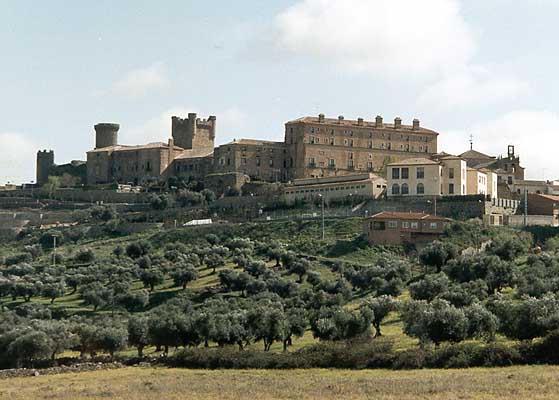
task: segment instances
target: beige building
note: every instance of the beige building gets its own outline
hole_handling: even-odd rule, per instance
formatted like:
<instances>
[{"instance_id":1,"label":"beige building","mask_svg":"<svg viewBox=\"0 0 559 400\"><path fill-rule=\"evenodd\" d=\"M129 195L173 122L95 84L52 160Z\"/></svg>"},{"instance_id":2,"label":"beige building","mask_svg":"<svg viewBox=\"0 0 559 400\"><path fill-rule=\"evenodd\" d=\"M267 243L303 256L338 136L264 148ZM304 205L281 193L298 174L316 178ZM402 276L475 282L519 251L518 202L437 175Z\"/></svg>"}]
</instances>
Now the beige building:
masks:
<instances>
[{"instance_id":1,"label":"beige building","mask_svg":"<svg viewBox=\"0 0 559 400\"><path fill-rule=\"evenodd\" d=\"M483 195L487 195L487 178L486 174L479 170L471 168L467 168L467 194L472 195L482 194Z\"/></svg>"},{"instance_id":2,"label":"beige building","mask_svg":"<svg viewBox=\"0 0 559 400\"><path fill-rule=\"evenodd\" d=\"M318 195L324 196L325 201L343 199L347 199L353 196L356 198L379 198L386 189L386 180L373 173L366 173L360 174L335 177L297 179L284 188L284 198L289 201L294 201L298 199L310 199L318 197Z\"/></svg>"},{"instance_id":3,"label":"beige building","mask_svg":"<svg viewBox=\"0 0 559 400\"><path fill-rule=\"evenodd\" d=\"M467 190L466 181L466 162L458 157L447 155L435 157L432 159L423 158L409 159L394 163L388 164L388 196L418 196L465 195Z\"/></svg>"}]
</instances>

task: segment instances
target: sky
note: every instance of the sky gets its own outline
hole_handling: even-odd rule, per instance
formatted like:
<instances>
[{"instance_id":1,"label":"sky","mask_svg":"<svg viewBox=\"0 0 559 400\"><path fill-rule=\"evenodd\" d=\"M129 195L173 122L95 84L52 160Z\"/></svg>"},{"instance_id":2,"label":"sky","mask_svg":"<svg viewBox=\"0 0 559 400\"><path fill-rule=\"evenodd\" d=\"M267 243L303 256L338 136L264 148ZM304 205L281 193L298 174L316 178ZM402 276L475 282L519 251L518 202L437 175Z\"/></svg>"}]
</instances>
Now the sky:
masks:
<instances>
[{"instance_id":1,"label":"sky","mask_svg":"<svg viewBox=\"0 0 559 400\"><path fill-rule=\"evenodd\" d=\"M217 115L217 145L241 137L283 141L283 124L291 119L322 113L334 117L373 119L380 114L388 121L399 115L407 125L417 117L423 126L439 132L439 149L457 155L469 149L472 134L475 149L490 155L506 154L507 145L514 144L529 179L559 179L557 149L559 142L559 58L555 39L559 36L559 0L237 0L170 0L68 1L0 0L0 184L34 181L36 150L53 148L57 165L85 157L85 153L95 145L93 125L99 122L120 123L119 143L128 145L167 140L170 136L170 116L196 112L202 117Z\"/></svg>"}]
</instances>

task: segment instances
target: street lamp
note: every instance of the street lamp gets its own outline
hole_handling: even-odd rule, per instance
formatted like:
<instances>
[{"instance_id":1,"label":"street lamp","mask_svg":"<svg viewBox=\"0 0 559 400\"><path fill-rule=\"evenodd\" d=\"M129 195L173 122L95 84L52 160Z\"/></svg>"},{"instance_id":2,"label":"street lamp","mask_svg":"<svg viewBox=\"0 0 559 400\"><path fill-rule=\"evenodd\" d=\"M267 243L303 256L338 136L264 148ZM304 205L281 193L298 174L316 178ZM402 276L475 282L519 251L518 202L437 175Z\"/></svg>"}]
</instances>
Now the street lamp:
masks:
<instances>
[{"instance_id":1,"label":"street lamp","mask_svg":"<svg viewBox=\"0 0 559 400\"><path fill-rule=\"evenodd\" d=\"M322 226L322 230L321 235L323 241L325 238L325 223L324 210L324 206L325 202L324 197L322 194L318 194L318 197L322 198L321 199L321 206L322 214L321 212Z\"/></svg>"}]
</instances>

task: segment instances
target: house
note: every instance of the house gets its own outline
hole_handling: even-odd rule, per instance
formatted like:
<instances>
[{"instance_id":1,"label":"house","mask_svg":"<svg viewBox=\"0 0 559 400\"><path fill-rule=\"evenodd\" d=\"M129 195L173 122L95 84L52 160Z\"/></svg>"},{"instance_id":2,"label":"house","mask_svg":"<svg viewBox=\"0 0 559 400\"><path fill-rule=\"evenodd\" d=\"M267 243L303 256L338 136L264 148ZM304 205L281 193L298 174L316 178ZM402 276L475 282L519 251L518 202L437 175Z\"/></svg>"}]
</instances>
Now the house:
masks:
<instances>
[{"instance_id":1,"label":"house","mask_svg":"<svg viewBox=\"0 0 559 400\"><path fill-rule=\"evenodd\" d=\"M364 220L364 231L370 244L382 245L399 245L407 243L418 245L429 243L439 238L448 222L446 218L436 216L423 213L382 212L365 219Z\"/></svg>"},{"instance_id":2,"label":"house","mask_svg":"<svg viewBox=\"0 0 559 400\"><path fill-rule=\"evenodd\" d=\"M398 162L388 164L387 169L387 184L388 188L387 193L388 197L397 196L417 196L466 195L466 162L458 157L454 156L445 155L434 159L420 158L408 159Z\"/></svg>"}]
</instances>

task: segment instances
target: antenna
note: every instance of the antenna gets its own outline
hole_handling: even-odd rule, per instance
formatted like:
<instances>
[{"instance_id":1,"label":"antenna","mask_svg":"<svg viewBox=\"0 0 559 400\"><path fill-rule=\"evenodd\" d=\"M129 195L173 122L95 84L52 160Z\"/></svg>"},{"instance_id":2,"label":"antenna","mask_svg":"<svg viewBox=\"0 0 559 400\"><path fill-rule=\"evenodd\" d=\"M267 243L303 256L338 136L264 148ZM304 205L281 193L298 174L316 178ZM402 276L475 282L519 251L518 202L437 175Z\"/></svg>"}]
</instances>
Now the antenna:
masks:
<instances>
[{"instance_id":1,"label":"antenna","mask_svg":"<svg viewBox=\"0 0 559 400\"><path fill-rule=\"evenodd\" d=\"M473 141L474 137L471 133L470 138L470 150L473 150Z\"/></svg>"}]
</instances>

